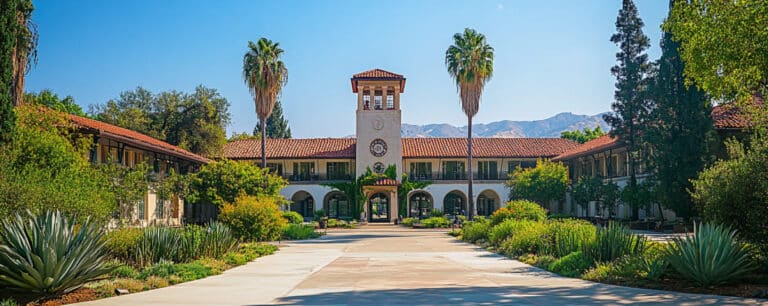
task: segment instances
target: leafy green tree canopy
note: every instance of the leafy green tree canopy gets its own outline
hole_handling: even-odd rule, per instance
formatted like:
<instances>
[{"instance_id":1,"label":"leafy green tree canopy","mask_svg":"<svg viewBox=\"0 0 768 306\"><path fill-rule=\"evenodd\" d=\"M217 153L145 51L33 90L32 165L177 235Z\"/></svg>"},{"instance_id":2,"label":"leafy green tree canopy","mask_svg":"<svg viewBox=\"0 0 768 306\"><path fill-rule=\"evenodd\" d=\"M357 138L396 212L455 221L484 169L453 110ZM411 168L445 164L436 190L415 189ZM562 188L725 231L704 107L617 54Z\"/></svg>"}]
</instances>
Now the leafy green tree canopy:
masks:
<instances>
[{"instance_id":1,"label":"leafy green tree canopy","mask_svg":"<svg viewBox=\"0 0 768 306\"><path fill-rule=\"evenodd\" d=\"M586 127L582 130L565 131L561 132L561 138L566 139L572 140L582 144L586 142L597 138L606 134L599 125L593 129Z\"/></svg>"},{"instance_id":2,"label":"leafy green tree canopy","mask_svg":"<svg viewBox=\"0 0 768 306\"><path fill-rule=\"evenodd\" d=\"M568 181L568 170L566 166L560 162L554 162L547 160L539 159L535 168L517 168L512 174L506 184L510 189L510 193L513 198L520 198L535 201L543 206L547 206L553 201L560 201L564 200Z\"/></svg>"},{"instance_id":3,"label":"leafy green tree canopy","mask_svg":"<svg viewBox=\"0 0 768 306\"><path fill-rule=\"evenodd\" d=\"M192 202L209 203L221 207L225 203L233 203L239 195L256 196L269 196L280 197L279 191L287 185L287 181L278 175L270 174L268 168L260 168L250 163L224 159L204 165L199 172L192 175L189 185L190 193L187 198Z\"/></svg>"},{"instance_id":4,"label":"leafy green tree canopy","mask_svg":"<svg viewBox=\"0 0 768 306\"><path fill-rule=\"evenodd\" d=\"M32 103L46 106L55 110L80 116L85 116L85 114L80 106L75 101L73 97L68 95L64 99L60 99L58 95L48 89L44 89L37 93L26 93L24 99L25 103Z\"/></svg>"},{"instance_id":5,"label":"leafy green tree canopy","mask_svg":"<svg viewBox=\"0 0 768 306\"><path fill-rule=\"evenodd\" d=\"M230 116L228 109L229 103L217 90L200 85L191 93L171 91L154 94L144 88L138 87L134 90L121 93L119 99L111 100L104 104L92 106L90 112L96 119L149 135L201 155L210 156L219 156L226 141L225 127L229 124Z\"/></svg>"}]
</instances>

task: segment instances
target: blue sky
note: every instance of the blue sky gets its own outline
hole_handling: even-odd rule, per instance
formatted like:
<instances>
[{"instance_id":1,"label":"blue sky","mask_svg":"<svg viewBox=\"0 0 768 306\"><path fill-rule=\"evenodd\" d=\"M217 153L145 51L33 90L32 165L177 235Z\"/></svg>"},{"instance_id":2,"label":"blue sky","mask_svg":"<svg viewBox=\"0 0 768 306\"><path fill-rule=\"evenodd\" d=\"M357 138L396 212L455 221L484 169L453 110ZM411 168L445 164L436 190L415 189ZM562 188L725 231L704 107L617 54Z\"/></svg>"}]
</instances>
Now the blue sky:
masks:
<instances>
[{"instance_id":1,"label":"blue sky","mask_svg":"<svg viewBox=\"0 0 768 306\"><path fill-rule=\"evenodd\" d=\"M252 99L241 78L242 60L248 41L266 37L279 42L285 51L284 60L289 70L289 79L281 97L294 137L336 137L354 134L355 99L348 82L352 74L374 68L380 68L404 75L407 79L406 91L402 97L403 122L415 124L436 123L466 124L454 84L447 74L443 60L445 50L452 42L452 35L469 26L484 34L495 49L495 76L487 85L475 122L540 119L562 112L593 114L609 110L615 81L609 70L615 61L616 46L609 41L621 1L594 0L486 1L241 1L85 1L37 1L33 18L39 29L38 62L27 79L27 92L50 88L61 96L71 95L86 109L89 104L102 103L118 96L120 92L142 86L154 92L166 90L192 91L199 84L218 89L231 103L232 122L227 131L252 131L256 118ZM667 0L635 0L652 43L649 53L652 60L659 57L660 25L667 13Z\"/></svg>"}]
</instances>

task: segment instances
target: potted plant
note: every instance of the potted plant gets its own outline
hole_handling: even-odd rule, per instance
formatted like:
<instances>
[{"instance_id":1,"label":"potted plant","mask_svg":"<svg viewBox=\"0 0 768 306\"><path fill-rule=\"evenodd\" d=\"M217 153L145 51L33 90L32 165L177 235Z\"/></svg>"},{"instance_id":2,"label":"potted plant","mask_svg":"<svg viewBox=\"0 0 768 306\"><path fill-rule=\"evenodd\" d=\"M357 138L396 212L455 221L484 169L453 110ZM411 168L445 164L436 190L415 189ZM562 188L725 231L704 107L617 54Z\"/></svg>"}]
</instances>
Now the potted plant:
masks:
<instances>
[{"instance_id":1,"label":"potted plant","mask_svg":"<svg viewBox=\"0 0 768 306\"><path fill-rule=\"evenodd\" d=\"M326 229L327 227L328 222L328 218L324 209L319 209L314 212L315 218L317 221L318 219L320 229Z\"/></svg>"}]
</instances>

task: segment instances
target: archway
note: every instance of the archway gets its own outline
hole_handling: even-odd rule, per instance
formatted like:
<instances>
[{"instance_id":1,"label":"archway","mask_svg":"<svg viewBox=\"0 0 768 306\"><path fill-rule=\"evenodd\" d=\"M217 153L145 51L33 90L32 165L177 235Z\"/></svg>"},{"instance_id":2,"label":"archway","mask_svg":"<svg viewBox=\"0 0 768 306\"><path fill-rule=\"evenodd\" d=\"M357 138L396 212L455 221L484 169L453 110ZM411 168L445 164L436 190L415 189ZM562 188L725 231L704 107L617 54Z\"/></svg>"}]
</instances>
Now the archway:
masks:
<instances>
[{"instance_id":1,"label":"archway","mask_svg":"<svg viewBox=\"0 0 768 306\"><path fill-rule=\"evenodd\" d=\"M338 191L334 191L326 195L324 200L324 204L323 206L329 218L348 220L352 219L352 204L344 193Z\"/></svg>"},{"instance_id":2,"label":"archway","mask_svg":"<svg viewBox=\"0 0 768 306\"><path fill-rule=\"evenodd\" d=\"M450 192L445 196L443 205L444 213L453 216L461 214L466 214L466 202L467 204L466 197L461 191L455 190Z\"/></svg>"},{"instance_id":3,"label":"archway","mask_svg":"<svg viewBox=\"0 0 768 306\"><path fill-rule=\"evenodd\" d=\"M420 218L429 216L434 206L432 196L425 191L415 191L409 198L409 217L416 217Z\"/></svg>"},{"instance_id":4,"label":"archway","mask_svg":"<svg viewBox=\"0 0 768 306\"><path fill-rule=\"evenodd\" d=\"M369 222L389 222L390 218L389 198L384 192L379 192L372 195L369 199Z\"/></svg>"},{"instance_id":5,"label":"archway","mask_svg":"<svg viewBox=\"0 0 768 306\"><path fill-rule=\"evenodd\" d=\"M308 192L304 191L298 191L292 196L291 201L290 210L297 212L302 215L305 219L314 217L314 199Z\"/></svg>"},{"instance_id":6,"label":"archway","mask_svg":"<svg viewBox=\"0 0 768 306\"><path fill-rule=\"evenodd\" d=\"M489 189L480 193L477 200L477 211L479 216L490 216L494 211L498 209L501 202L499 197L495 191Z\"/></svg>"}]
</instances>

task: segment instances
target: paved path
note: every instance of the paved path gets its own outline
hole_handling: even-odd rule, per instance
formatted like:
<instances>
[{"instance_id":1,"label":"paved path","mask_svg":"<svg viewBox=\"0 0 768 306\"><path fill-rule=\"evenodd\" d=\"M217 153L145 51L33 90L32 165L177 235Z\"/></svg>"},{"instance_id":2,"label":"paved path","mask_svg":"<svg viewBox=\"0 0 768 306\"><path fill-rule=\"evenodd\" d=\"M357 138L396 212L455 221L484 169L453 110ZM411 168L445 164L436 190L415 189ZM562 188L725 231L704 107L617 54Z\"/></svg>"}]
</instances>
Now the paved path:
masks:
<instances>
[{"instance_id":1,"label":"paved path","mask_svg":"<svg viewBox=\"0 0 768 306\"><path fill-rule=\"evenodd\" d=\"M443 305L461 304L572 305L668 304L675 305L768 304L767 300L751 300L729 297L687 294L613 286L558 276L457 241L443 231L431 230L414 230L391 226L368 226L360 229L335 231L318 240L283 244L278 253L212 277L165 288L86 303L83 305L258 305L263 304L318 305L370 304L401 305L420 304Z\"/></svg>"}]
</instances>

